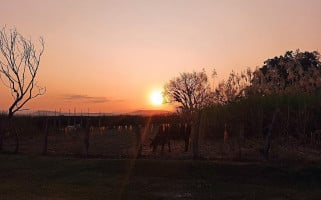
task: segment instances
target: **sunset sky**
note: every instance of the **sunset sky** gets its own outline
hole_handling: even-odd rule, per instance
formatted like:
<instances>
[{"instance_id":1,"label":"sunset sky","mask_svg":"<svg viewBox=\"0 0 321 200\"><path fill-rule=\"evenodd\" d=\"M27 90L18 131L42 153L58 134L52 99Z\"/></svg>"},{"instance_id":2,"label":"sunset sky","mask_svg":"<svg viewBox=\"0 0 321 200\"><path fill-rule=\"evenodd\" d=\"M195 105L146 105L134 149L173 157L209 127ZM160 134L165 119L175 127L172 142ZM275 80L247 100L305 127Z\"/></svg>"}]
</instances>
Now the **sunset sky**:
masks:
<instances>
[{"instance_id":1,"label":"sunset sky","mask_svg":"<svg viewBox=\"0 0 321 200\"><path fill-rule=\"evenodd\" d=\"M41 110L55 110L85 112L125 112L143 109L170 109L169 106L152 106L149 96L155 90L160 90L167 81L183 72L199 71L204 67L209 73L215 67L219 79L225 78L232 70L239 71L248 67L254 68L261 65L266 59L283 54L285 51L298 49L312 51L321 51L321 0L228 0L224 1L208 0L112 0L25 0L1 0L0 26L16 27L19 32L36 42L41 35L45 41L45 50L40 67L38 82L47 88L46 94L30 102L26 107L34 111ZM0 85L0 110L6 110L12 100L7 88Z\"/></svg>"}]
</instances>

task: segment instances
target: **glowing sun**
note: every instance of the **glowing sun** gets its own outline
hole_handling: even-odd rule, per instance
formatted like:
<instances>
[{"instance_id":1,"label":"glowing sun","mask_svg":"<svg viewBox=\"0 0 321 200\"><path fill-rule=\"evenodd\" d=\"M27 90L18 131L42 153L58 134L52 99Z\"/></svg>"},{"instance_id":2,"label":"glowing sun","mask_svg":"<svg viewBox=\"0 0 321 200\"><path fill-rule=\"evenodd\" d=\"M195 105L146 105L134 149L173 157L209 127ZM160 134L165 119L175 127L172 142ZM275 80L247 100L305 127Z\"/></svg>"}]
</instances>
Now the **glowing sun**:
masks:
<instances>
[{"instance_id":1,"label":"glowing sun","mask_svg":"<svg viewBox=\"0 0 321 200\"><path fill-rule=\"evenodd\" d=\"M153 105L158 106L162 104L163 103L163 99L162 92L160 91L153 91L150 96L150 100Z\"/></svg>"}]
</instances>

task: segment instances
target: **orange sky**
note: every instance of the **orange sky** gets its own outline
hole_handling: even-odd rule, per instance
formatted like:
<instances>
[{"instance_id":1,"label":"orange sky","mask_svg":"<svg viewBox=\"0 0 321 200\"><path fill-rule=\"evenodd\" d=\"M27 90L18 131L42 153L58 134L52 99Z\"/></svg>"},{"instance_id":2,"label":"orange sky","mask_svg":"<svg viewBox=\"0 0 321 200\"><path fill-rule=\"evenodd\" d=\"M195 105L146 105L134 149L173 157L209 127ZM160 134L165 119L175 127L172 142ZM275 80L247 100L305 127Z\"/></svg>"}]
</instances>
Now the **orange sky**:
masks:
<instances>
[{"instance_id":1,"label":"orange sky","mask_svg":"<svg viewBox=\"0 0 321 200\"><path fill-rule=\"evenodd\" d=\"M47 87L47 93L25 105L32 110L69 110L97 112L127 112L140 109L169 109L169 107L153 107L148 99L149 94L155 89L161 89L165 82L176 76L181 72L206 69L209 73L214 66L218 73L219 78L224 78L232 70L239 71L247 66L254 68L261 65L268 58L282 54L288 50L321 50L321 0L269 0L229 0L225 1L203 0L192 1L188 0L115 0L111 1L103 0L30 0L26 1L10 0L1 3L0 26L16 27L18 31L36 41L39 36L43 36L45 40L45 51L39 73L39 83ZM7 109L11 98L5 87L0 86L1 110Z\"/></svg>"}]
</instances>

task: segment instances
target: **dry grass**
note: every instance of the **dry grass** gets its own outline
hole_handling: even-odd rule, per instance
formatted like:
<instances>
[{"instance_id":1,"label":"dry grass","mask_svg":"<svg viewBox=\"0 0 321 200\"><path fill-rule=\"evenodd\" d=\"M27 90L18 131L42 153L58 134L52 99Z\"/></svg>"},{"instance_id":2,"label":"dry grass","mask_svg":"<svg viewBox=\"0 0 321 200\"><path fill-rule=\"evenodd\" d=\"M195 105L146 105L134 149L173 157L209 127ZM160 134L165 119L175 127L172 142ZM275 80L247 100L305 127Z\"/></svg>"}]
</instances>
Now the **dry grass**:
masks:
<instances>
[{"instance_id":1,"label":"dry grass","mask_svg":"<svg viewBox=\"0 0 321 200\"><path fill-rule=\"evenodd\" d=\"M211 160L217 160L260 161L264 160L259 151L263 146L264 142L262 138L237 140L237 138L230 138L227 143L223 143L223 138L215 139L201 138L201 155L204 159ZM135 133L130 130L122 130L120 131L112 129L103 132L95 131L90 134L89 156L99 158L134 158L137 153L138 149L136 145L137 141ZM299 144L298 140L292 139L286 142L280 139L272 141L271 154L271 161L292 162L303 162L301 161L321 163L321 154L320 147ZM67 134L54 132L50 132L48 140L48 155L79 157L83 155L84 149L83 140L84 134L81 130L80 132ZM160 145L155 154L150 147L150 139L153 138L156 132L156 127L152 131L146 132L143 144L142 158L179 159L191 159L192 155L191 150L184 152L184 141L172 141L171 146L172 152L168 152L167 145L162 153ZM20 152L24 154L33 155L38 155L42 153L44 137L43 135L36 134L30 137L21 137L20 144ZM14 138L5 139L4 148L7 152L12 152L15 146Z\"/></svg>"}]
</instances>

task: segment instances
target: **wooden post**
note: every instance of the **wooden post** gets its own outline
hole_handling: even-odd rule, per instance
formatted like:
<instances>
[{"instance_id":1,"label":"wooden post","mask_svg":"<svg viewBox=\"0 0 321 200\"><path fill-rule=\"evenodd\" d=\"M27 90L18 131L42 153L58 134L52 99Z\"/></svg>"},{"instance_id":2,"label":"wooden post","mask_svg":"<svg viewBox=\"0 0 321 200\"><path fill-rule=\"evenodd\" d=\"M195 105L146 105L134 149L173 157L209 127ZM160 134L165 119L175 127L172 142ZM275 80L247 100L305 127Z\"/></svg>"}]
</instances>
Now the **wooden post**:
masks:
<instances>
[{"instance_id":1,"label":"wooden post","mask_svg":"<svg viewBox=\"0 0 321 200\"><path fill-rule=\"evenodd\" d=\"M61 129L61 125L62 125L61 121L61 117L62 113L61 115L61 109L59 109L58 123L58 128L59 132Z\"/></svg>"},{"instance_id":2,"label":"wooden post","mask_svg":"<svg viewBox=\"0 0 321 200\"><path fill-rule=\"evenodd\" d=\"M43 148L42 155L47 155L48 139L48 131L49 133L48 129L49 131L48 124L48 116L45 121L44 130L44 135L45 133L44 138L44 143Z\"/></svg>"},{"instance_id":3,"label":"wooden post","mask_svg":"<svg viewBox=\"0 0 321 200\"><path fill-rule=\"evenodd\" d=\"M74 124L72 125L76 126L76 108L74 108L74 117L73 115L74 120Z\"/></svg>"},{"instance_id":4,"label":"wooden post","mask_svg":"<svg viewBox=\"0 0 321 200\"><path fill-rule=\"evenodd\" d=\"M86 125L84 133L84 157L87 158L88 158L89 143L90 127L90 123L89 116L86 121Z\"/></svg>"},{"instance_id":5,"label":"wooden post","mask_svg":"<svg viewBox=\"0 0 321 200\"><path fill-rule=\"evenodd\" d=\"M136 137L136 150L137 154L134 156L137 158L141 156L142 150L142 145L141 130L139 126L139 124L135 124L134 129L134 133Z\"/></svg>"}]
</instances>

